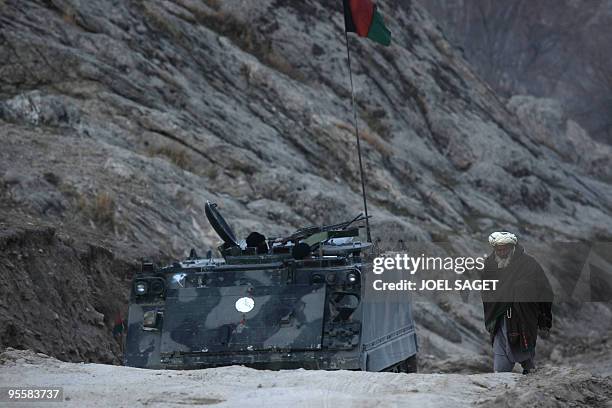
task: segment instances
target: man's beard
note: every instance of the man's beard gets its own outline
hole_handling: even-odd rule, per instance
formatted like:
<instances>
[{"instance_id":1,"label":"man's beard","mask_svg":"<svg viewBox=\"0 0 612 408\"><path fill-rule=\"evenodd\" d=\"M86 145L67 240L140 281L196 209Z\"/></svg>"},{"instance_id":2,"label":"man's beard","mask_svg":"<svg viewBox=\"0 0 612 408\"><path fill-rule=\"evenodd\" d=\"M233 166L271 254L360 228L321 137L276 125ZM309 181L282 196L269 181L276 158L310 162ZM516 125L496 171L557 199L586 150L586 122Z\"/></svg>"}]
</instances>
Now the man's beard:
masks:
<instances>
[{"instance_id":1,"label":"man's beard","mask_svg":"<svg viewBox=\"0 0 612 408\"><path fill-rule=\"evenodd\" d=\"M502 258L495 254L495 260L499 269L501 269L505 268L509 265L511 260L514 253L514 249L504 258Z\"/></svg>"}]
</instances>

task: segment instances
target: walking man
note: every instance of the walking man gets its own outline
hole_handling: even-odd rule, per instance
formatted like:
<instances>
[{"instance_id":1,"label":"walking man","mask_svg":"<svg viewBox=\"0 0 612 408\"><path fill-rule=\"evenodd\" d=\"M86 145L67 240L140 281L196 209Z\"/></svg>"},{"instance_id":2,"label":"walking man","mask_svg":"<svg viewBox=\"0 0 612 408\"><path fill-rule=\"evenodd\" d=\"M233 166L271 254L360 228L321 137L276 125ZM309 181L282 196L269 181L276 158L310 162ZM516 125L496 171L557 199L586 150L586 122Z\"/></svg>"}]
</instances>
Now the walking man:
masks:
<instances>
[{"instance_id":1,"label":"walking man","mask_svg":"<svg viewBox=\"0 0 612 408\"><path fill-rule=\"evenodd\" d=\"M517 243L517 237L509 232L494 232L489 237L489 242L493 249L492 254L486 259L482 279L498 279L497 291L482 292L486 328L490 335L494 356L494 372L511 372L517 362L522 365L523 374L528 374L534 367L535 350L537 337L547 338L552 324L552 316L551 309L553 296L550 284L542 268L534 258L526 253L523 247Z\"/></svg>"}]
</instances>

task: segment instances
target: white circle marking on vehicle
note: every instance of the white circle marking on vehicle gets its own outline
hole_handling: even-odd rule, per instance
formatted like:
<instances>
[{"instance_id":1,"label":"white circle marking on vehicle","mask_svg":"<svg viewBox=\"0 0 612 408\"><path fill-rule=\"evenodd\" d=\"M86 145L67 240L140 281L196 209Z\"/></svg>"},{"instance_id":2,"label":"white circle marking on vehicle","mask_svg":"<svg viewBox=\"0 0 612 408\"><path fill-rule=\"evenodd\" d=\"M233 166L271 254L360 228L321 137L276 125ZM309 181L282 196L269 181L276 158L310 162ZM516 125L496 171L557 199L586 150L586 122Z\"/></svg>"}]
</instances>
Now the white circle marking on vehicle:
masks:
<instances>
[{"instance_id":1,"label":"white circle marking on vehicle","mask_svg":"<svg viewBox=\"0 0 612 408\"><path fill-rule=\"evenodd\" d=\"M253 299L249 297L243 297L239 299L235 302L235 307L239 312L243 313L247 313L251 311L254 307L255 303Z\"/></svg>"}]
</instances>

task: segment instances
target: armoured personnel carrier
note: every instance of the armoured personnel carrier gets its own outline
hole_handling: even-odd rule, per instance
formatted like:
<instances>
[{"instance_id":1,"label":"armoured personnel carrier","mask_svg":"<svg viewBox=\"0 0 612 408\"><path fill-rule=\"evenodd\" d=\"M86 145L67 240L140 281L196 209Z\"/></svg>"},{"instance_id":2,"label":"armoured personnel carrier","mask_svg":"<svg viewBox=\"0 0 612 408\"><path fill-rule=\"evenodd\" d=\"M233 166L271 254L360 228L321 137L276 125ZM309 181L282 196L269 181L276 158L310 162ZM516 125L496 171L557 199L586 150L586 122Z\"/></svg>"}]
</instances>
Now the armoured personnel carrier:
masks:
<instances>
[{"instance_id":1,"label":"armoured personnel carrier","mask_svg":"<svg viewBox=\"0 0 612 408\"><path fill-rule=\"evenodd\" d=\"M147 368L192 369L239 364L257 368L276 369L296 368L410 372L416 371L417 340L409 302L386 302L379 297L369 299L366 289L369 284L363 254L371 244L358 241L361 216L340 224L300 229L288 237L268 239L255 231L240 243L214 203L206 203L206 217L223 242L219 249L222 258L198 257L193 249L188 259L159 269L150 263L143 263L142 271L132 280L124 363L129 366Z\"/></svg>"}]
</instances>

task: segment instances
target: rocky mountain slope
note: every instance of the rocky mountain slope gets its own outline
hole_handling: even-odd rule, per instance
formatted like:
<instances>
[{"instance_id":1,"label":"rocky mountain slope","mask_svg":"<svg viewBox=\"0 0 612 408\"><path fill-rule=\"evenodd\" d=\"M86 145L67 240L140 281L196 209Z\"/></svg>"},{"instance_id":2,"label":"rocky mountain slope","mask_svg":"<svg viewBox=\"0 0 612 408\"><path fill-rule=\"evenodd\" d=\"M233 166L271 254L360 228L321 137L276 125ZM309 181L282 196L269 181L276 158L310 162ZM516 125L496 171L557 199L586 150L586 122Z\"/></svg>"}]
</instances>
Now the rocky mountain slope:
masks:
<instances>
[{"instance_id":1,"label":"rocky mountain slope","mask_svg":"<svg viewBox=\"0 0 612 408\"><path fill-rule=\"evenodd\" d=\"M212 245L216 240L202 216L204 200L218 201L241 235L254 228L274 235L305 224L345 219L361 210L354 137L351 126L348 76L342 30L342 16L336 2L311 1L296 9L291 2L271 1L253 3L245 1L88 3L63 1L39 2L7 2L2 5L2 79L1 94L3 196L24 210L62 223L90 224L89 228L108 229L122 245L138 245L144 254L160 250L177 255L194 246ZM359 111L365 142L365 163L376 238L387 227L400 231L404 238L428 239L432 234L481 234L497 223L537 237L545 232L560 238L589 238L612 231L611 187L581 175L577 169L560 164L554 152L539 144L451 48L422 9L409 2L381 2L395 39L392 48L382 48L365 41L352 40Z\"/></svg>"},{"instance_id":2,"label":"rocky mountain slope","mask_svg":"<svg viewBox=\"0 0 612 408\"><path fill-rule=\"evenodd\" d=\"M422 0L421 4L434 16L452 43L463 50L465 56L482 78L504 97L527 93L540 97L552 98L561 102L571 118L576 121L600 142L612 144L612 78L609 73L612 68L612 1L608 0L516 0L502 8L495 0Z\"/></svg>"},{"instance_id":3,"label":"rocky mountain slope","mask_svg":"<svg viewBox=\"0 0 612 408\"><path fill-rule=\"evenodd\" d=\"M5 345L29 347L70 360L109 361L87 353L87 342L115 353L109 326L126 298L127 283L140 257L163 259L185 255L192 246L203 252L219 243L203 214L206 200L216 201L241 238L254 229L272 237L305 225L343 221L362 211L341 9L338 1L316 0L297 2L274 0L81 2L76 0L0 1L0 221L5 239L1 246L0 338ZM356 93L374 238L389 248L399 240L451 241L480 252L491 229L506 228L535 241L609 239L612 235L612 186L591 176L583 165L562 160L554 141L546 143L479 79L458 52L451 47L428 14L417 3L396 0L378 2L393 34L393 46L386 48L351 37ZM46 305L41 317L60 315L58 326L67 324L86 339L51 347L35 335L61 339L71 334L36 326L40 305ZM449 345L439 324L421 330L433 338L432 356ZM17 296L51 269L55 276L43 276L52 293L30 290L27 300ZM471 305L468 329L482 330L478 306ZM487 346L471 334L468 347L476 356ZM73 285L73 277L79 284L62 296L62 288ZM27 234L42 240L36 247ZM66 266L59 273L52 263ZM431 317L445 314L438 307ZM79 355L68 355L76 347Z\"/></svg>"}]
</instances>

